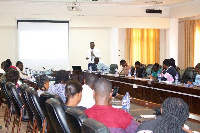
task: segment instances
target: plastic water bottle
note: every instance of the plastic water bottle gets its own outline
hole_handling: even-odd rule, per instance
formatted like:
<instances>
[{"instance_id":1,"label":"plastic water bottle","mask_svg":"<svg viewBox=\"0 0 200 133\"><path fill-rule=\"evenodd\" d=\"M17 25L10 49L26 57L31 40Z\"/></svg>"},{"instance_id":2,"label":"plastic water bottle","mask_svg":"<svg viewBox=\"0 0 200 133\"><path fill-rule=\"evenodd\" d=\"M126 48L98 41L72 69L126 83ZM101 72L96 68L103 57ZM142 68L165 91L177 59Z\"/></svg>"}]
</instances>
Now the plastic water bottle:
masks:
<instances>
[{"instance_id":1,"label":"plastic water bottle","mask_svg":"<svg viewBox=\"0 0 200 133\"><path fill-rule=\"evenodd\" d=\"M178 83L178 77L179 79L178 72L175 77L175 84L177 87Z\"/></svg>"},{"instance_id":2,"label":"plastic water bottle","mask_svg":"<svg viewBox=\"0 0 200 133\"><path fill-rule=\"evenodd\" d=\"M116 67L115 72L115 76L118 76L118 69Z\"/></svg>"},{"instance_id":3,"label":"plastic water bottle","mask_svg":"<svg viewBox=\"0 0 200 133\"><path fill-rule=\"evenodd\" d=\"M129 68L128 73L128 77L131 77L131 70Z\"/></svg>"},{"instance_id":4,"label":"plastic water bottle","mask_svg":"<svg viewBox=\"0 0 200 133\"><path fill-rule=\"evenodd\" d=\"M127 104L126 109L129 113L130 109L130 97L129 92L126 92L126 97L125 95L127 102L126 100Z\"/></svg>"},{"instance_id":5,"label":"plastic water bottle","mask_svg":"<svg viewBox=\"0 0 200 133\"><path fill-rule=\"evenodd\" d=\"M136 70L134 70L134 78L138 78L136 76Z\"/></svg>"},{"instance_id":6,"label":"plastic water bottle","mask_svg":"<svg viewBox=\"0 0 200 133\"><path fill-rule=\"evenodd\" d=\"M92 73L92 66L89 67L89 72Z\"/></svg>"},{"instance_id":7,"label":"plastic water bottle","mask_svg":"<svg viewBox=\"0 0 200 133\"><path fill-rule=\"evenodd\" d=\"M125 110L126 112L127 106L127 101L126 96L123 96L122 102L122 106L123 110Z\"/></svg>"},{"instance_id":8,"label":"plastic water bottle","mask_svg":"<svg viewBox=\"0 0 200 133\"><path fill-rule=\"evenodd\" d=\"M102 76L104 74L104 70L103 65L101 69L102 71Z\"/></svg>"},{"instance_id":9,"label":"plastic water bottle","mask_svg":"<svg viewBox=\"0 0 200 133\"><path fill-rule=\"evenodd\" d=\"M161 82L161 73L158 73L158 82Z\"/></svg>"}]
</instances>

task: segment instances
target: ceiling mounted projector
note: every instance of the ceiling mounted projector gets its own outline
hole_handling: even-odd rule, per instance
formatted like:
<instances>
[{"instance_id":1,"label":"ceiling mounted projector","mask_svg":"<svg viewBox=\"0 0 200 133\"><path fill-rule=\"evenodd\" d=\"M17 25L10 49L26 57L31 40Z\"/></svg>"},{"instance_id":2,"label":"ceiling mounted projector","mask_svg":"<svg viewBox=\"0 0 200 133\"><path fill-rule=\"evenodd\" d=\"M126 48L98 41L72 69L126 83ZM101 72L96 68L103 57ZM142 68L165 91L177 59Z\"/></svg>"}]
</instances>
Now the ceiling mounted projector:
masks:
<instances>
[{"instance_id":1,"label":"ceiling mounted projector","mask_svg":"<svg viewBox=\"0 0 200 133\"><path fill-rule=\"evenodd\" d=\"M81 11L81 6L80 5L76 5L78 4L74 2L74 3L71 4L73 5L69 5L68 3L67 7L68 11Z\"/></svg>"}]
</instances>

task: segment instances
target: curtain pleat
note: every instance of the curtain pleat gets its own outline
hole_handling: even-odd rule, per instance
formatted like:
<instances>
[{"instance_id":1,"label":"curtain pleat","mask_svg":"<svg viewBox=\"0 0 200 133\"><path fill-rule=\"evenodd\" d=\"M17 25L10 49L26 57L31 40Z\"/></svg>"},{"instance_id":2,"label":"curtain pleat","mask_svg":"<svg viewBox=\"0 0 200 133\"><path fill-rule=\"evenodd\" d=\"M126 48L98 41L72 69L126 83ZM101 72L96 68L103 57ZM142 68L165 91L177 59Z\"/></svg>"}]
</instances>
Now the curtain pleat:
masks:
<instances>
[{"instance_id":1,"label":"curtain pleat","mask_svg":"<svg viewBox=\"0 0 200 133\"><path fill-rule=\"evenodd\" d=\"M160 55L160 30L158 29L127 29L126 32L126 60L127 60L129 64L134 65L135 61L139 61L144 64L150 64L159 63Z\"/></svg>"},{"instance_id":2,"label":"curtain pleat","mask_svg":"<svg viewBox=\"0 0 200 133\"><path fill-rule=\"evenodd\" d=\"M186 20L184 24L185 41L185 62L184 64L185 68L194 66L194 54L195 50L194 52L195 42L195 26L196 28L195 20Z\"/></svg>"}]
</instances>

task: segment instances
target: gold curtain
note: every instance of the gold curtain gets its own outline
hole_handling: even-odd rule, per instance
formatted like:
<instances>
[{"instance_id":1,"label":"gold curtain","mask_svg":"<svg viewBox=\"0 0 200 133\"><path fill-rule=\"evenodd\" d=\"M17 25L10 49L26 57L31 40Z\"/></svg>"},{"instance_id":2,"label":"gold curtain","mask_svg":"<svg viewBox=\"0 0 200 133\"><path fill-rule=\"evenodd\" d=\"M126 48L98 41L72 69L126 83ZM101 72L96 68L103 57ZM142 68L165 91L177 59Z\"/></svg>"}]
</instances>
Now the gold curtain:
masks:
<instances>
[{"instance_id":1,"label":"gold curtain","mask_svg":"<svg viewBox=\"0 0 200 133\"><path fill-rule=\"evenodd\" d=\"M195 20L186 20L184 24L185 40L185 65L184 63L185 68L194 66L194 53L195 51L194 52L195 47L194 49L195 45L195 26L196 28Z\"/></svg>"},{"instance_id":2,"label":"gold curtain","mask_svg":"<svg viewBox=\"0 0 200 133\"><path fill-rule=\"evenodd\" d=\"M126 29L126 60L129 64L134 65L135 61L139 61L144 64L151 64L158 63L160 58L160 30L158 29Z\"/></svg>"},{"instance_id":3,"label":"gold curtain","mask_svg":"<svg viewBox=\"0 0 200 133\"><path fill-rule=\"evenodd\" d=\"M200 57L199 59L200 55L200 51L199 53L200 47L200 20L195 20L195 34L194 38L195 42L194 49L195 50L194 55L194 65L198 64L199 62L200 64Z\"/></svg>"}]
</instances>

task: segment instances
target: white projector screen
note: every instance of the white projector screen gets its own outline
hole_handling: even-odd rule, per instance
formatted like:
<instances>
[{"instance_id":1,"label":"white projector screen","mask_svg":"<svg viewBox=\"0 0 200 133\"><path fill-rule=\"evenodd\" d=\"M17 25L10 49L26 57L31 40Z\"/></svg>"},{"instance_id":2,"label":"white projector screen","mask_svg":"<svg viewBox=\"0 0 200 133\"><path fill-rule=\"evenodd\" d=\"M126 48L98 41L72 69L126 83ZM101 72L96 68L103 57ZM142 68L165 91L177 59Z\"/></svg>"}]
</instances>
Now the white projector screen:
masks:
<instances>
[{"instance_id":1,"label":"white projector screen","mask_svg":"<svg viewBox=\"0 0 200 133\"><path fill-rule=\"evenodd\" d=\"M45 69L50 69L55 68L53 69L58 70L62 69L67 70L69 69L68 52L68 46L69 40L68 42L69 34L69 22L67 21L54 21L22 20L18 20L18 54L19 60L23 62L24 66L25 67L30 68L36 70L43 70L43 67L47 68Z\"/></svg>"}]
</instances>

